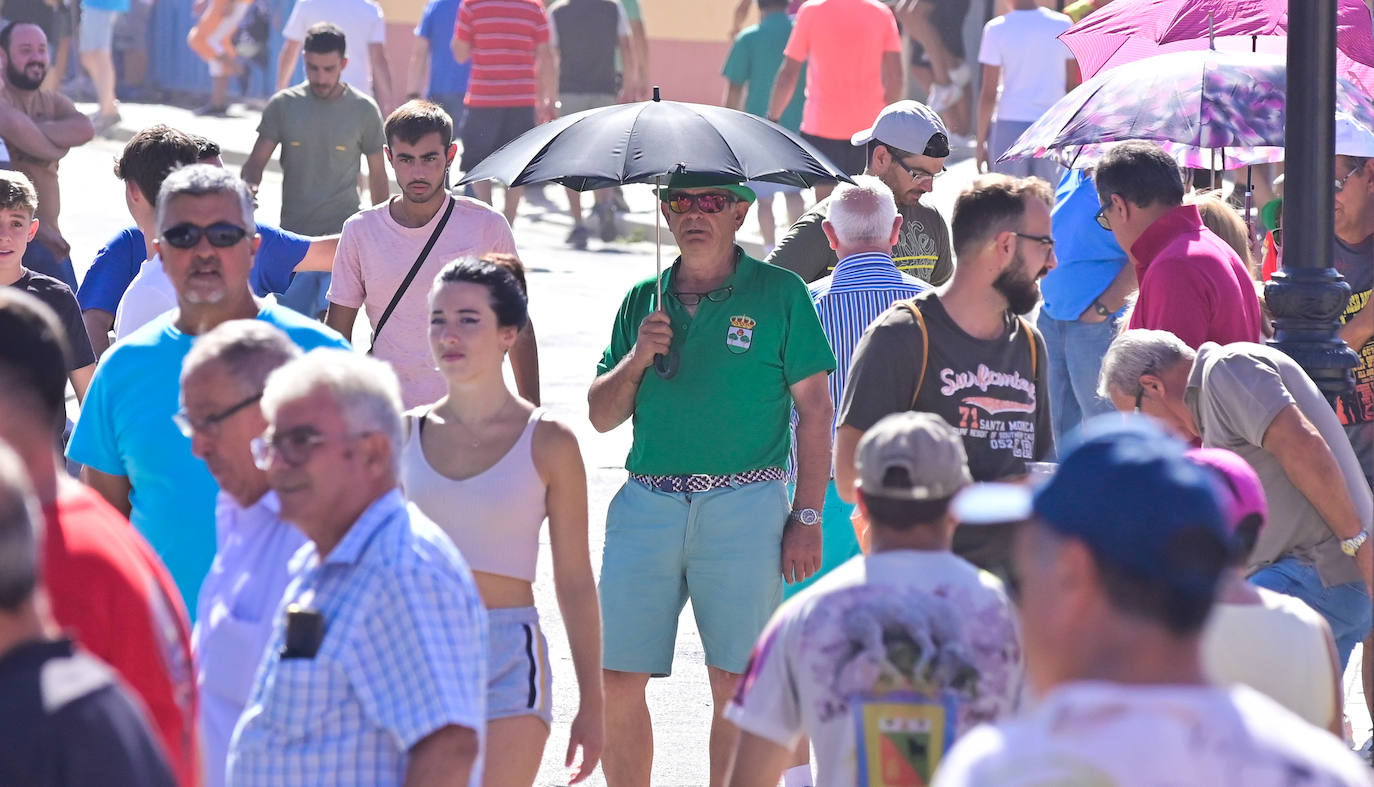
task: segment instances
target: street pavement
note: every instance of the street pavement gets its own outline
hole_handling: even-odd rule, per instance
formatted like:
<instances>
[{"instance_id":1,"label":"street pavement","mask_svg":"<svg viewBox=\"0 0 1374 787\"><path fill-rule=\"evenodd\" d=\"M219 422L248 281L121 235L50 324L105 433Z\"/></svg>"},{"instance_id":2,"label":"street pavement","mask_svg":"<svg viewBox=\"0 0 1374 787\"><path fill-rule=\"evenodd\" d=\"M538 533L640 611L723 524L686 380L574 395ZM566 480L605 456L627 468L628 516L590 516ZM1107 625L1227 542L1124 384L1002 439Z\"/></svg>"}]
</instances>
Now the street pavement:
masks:
<instances>
[{"instance_id":1,"label":"street pavement","mask_svg":"<svg viewBox=\"0 0 1374 787\"><path fill-rule=\"evenodd\" d=\"M623 465L632 436L628 424L606 434L595 433L587 418L586 395L622 296L633 283L654 274L654 199L650 186L631 186L623 189L631 210L621 226L625 239L605 245L593 237L586 252L569 249L563 241L572 223L563 210L562 187L546 186L547 202L525 201L514 228L519 253L529 272L530 314L538 334L543 405L577 432L588 471L591 553L594 570L599 571L607 505L625 478ZM158 122L209 137L222 145L226 165L237 173L254 141L258 113L246 110L228 118L201 118L175 106L122 104L123 121L107 135L70 152L59 168L63 203L60 224L70 244L79 278L98 250L112 235L131 223L125 207L123 185L112 175L111 164L133 132ZM673 676L649 682L649 703L654 719L655 759L652 783L657 787L698 787L707 783L707 738L711 716L711 700L698 631L689 606L680 619ZM536 785L565 785L570 772L563 767L569 727L577 709L576 683L567 639L555 597L547 533L542 539L535 598L549 644L554 686L554 723ZM954 162L926 201L949 217L955 195L976 176L972 160ZM259 195L258 219L273 223L280 213L280 173L275 163L268 168ZM1357 740L1365 740L1369 727L1356 672L1345 683L1356 688L1348 705ZM762 247L752 212L739 239L753 255ZM665 228L664 263L669 264L677 252ZM605 785L600 769L586 784ZM365 320L359 320L358 341L366 341ZM81 105L84 112L94 112L94 105Z\"/></svg>"}]
</instances>

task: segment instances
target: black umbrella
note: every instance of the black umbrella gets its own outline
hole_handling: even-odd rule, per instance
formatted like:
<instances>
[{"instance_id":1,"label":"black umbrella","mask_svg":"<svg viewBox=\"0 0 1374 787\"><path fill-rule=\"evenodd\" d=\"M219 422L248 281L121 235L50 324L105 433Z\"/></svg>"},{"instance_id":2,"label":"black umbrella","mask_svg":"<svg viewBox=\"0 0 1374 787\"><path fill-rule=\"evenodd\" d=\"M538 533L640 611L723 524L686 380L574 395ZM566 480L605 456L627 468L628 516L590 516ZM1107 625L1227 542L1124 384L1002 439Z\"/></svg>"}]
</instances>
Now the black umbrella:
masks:
<instances>
[{"instance_id":1,"label":"black umbrella","mask_svg":"<svg viewBox=\"0 0 1374 787\"><path fill-rule=\"evenodd\" d=\"M554 120L526 132L478 163L459 184L494 179L513 187L550 181L581 191L635 183L652 183L660 190L672 174L694 174L704 185L719 177L718 184L757 180L806 187L825 181L849 181L849 177L812 146L797 135L761 117L723 107L661 100L657 86L651 101L615 105L581 112ZM661 215L656 210L658 287L657 304L662 304ZM675 368L675 354L655 360L659 375L670 377Z\"/></svg>"}]
</instances>

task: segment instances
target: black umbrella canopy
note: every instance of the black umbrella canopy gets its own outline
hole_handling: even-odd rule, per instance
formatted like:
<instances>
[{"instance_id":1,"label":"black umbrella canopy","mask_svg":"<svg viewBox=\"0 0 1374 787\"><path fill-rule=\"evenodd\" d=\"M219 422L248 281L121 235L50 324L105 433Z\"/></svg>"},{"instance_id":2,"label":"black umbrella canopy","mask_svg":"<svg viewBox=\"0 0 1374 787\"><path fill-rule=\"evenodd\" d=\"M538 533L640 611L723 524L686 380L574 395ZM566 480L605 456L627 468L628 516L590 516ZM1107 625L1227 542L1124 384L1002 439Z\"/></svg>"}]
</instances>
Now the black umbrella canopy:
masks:
<instances>
[{"instance_id":1,"label":"black umbrella canopy","mask_svg":"<svg viewBox=\"0 0 1374 787\"><path fill-rule=\"evenodd\" d=\"M589 110L555 120L532 129L496 151L473 168L459 183L496 179L513 187L542 182L555 182L580 191L633 183L651 183L673 173L689 172L699 176L719 177L721 183L758 180L805 187L824 181L850 181L848 176L803 139L763 118L743 112L710 105L654 100Z\"/></svg>"}]
</instances>

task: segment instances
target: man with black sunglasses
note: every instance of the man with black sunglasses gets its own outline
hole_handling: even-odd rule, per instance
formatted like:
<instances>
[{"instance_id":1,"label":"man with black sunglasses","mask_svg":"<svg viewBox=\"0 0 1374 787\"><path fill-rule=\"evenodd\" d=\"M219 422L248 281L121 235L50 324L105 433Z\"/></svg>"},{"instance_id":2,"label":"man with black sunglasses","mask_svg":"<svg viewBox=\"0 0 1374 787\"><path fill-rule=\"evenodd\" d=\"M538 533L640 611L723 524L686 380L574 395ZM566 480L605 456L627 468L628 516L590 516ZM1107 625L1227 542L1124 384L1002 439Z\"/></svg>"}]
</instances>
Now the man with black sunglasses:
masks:
<instances>
[{"instance_id":1,"label":"man with black sunglasses","mask_svg":"<svg viewBox=\"0 0 1374 787\"><path fill-rule=\"evenodd\" d=\"M753 644L781 599L782 581L800 582L818 570L822 559L821 515L828 478L832 404L826 380L836 362L805 285L793 274L750 258L734 242L755 195L748 187L679 174L663 192L661 209L682 253L659 282L652 277L632 287L623 302L588 397L591 423L605 433L633 417L633 444L625 465L630 477L610 505L600 584L603 622L606 741L603 765L610 787L650 784L653 740L645 692L650 676L670 674L678 617L690 597L702 639L715 710L710 737L710 786L721 787L738 731L722 714L747 664ZM790 502L785 483L793 402L798 413L796 491Z\"/></svg>"},{"instance_id":2,"label":"man with black sunglasses","mask_svg":"<svg viewBox=\"0 0 1374 787\"><path fill-rule=\"evenodd\" d=\"M938 286L949 279L955 267L948 226L938 211L921 203L921 199L932 190L950 152L947 131L939 115L925 105L912 100L902 100L885 107L871 128L852 136L853 146L866 146L864 174L876 176L892 191L903 219L902 229L891 252L898 269ZM810 283L832 273L838 260L822 229L832 201L825 198L812 207L788 231L767 258L767 262L791 270Z\"/></svg>"},{"instance_id":3,"label":"man with black sunglasses","mask_svg":"<svg viewBox=\"0 0 1374 787\"><path fill-rule=\"evenodd\" d=\"M283 307L258 301L248 284L258 238L250 228L254 226L251 196L245 183L221 168L199 164L176 170L163 182L158 198L155 248L177 293L178 308L160 316L111 348L101 360L68 447L69 457L85 466L84 479L132 522L165 561L188 607L193 607L216 550L214 510L217 485L204 463L192 456L190 438L181 433L173 419L179 405L181 363L197 337L232 319L260 319L283 329L302 349L348 346L335 332Z\"/></svg>"}]
</instances>

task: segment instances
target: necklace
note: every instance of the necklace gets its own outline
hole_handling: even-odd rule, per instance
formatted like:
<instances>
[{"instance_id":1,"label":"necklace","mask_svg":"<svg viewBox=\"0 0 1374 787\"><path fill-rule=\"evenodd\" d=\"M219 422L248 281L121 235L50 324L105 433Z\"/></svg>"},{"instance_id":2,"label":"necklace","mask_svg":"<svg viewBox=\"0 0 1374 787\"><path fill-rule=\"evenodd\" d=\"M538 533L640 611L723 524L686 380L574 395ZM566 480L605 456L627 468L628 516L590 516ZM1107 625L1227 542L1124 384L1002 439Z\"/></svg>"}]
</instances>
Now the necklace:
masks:
<instances>
[{"instance_id":1,"label":"necklace","mask_svg":"<svg viewBox=\"0 0 1374 787\"><path fill-rule=\"evenodd\" d=\"M475 449L480 447L483 441L478 434L477 429L461 420L454 415L450 415L447 420L451 423L455 424L459 426L468 433L468 437L464 438L464 442L469 442L471 448ZM506 408L508 402L504 402L501 406L488 417L476 419L476 423L488 422L496 419Z\"/></svg>"}]
</instances>

